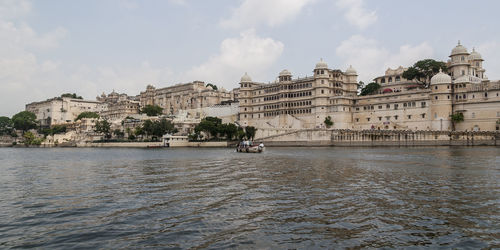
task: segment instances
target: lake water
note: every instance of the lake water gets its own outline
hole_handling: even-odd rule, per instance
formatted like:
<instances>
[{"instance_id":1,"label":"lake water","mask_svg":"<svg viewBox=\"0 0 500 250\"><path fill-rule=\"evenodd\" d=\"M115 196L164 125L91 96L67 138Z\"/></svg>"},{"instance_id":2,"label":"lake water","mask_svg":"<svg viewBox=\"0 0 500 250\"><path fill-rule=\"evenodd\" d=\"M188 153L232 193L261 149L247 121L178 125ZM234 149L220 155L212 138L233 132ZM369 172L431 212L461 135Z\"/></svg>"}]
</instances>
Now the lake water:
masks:
<instances>
[{"instance_id":1,"label":"lake water","mask_svg":"<svg viewBox=\"0 0 500 250\"><path fill-rule=\"evenodd\" d=\"M115 249L120 248L218 248L299 249L359 247L386 248L426 247L433 248L500 248L500 147L344 148L331 147L326 148L270 148L263 154L235 153L233 149L103 149L69 148L38 149L24 148L0 148L0 248L47 248L52 249L97 248Z\"/></svg>"}]
</instances>

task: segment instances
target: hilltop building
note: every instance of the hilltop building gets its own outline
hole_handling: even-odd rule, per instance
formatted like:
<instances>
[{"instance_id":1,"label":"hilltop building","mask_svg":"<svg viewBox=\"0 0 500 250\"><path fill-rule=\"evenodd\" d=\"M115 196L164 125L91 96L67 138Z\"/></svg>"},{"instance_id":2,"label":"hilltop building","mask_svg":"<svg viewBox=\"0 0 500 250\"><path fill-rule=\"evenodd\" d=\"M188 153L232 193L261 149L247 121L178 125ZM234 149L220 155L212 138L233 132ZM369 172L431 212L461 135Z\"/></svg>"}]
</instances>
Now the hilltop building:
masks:
<instances>
[{"instance_id":1,"label":"hilltop building","mask_svg":"<svg viewBox=\"0 0 500 250\"><path fill-rule=\"evenodd\" d=\"M113 90L110 94L107 95L103 92L101 96L96 96L96 100L101 102L99 109L99 115L105 119L112 120L122 120L127 117L139 114L140 108L140 103L136 96L129 96L126 94L119 94Z\"/></svg>"},{"instance_id":2,"label":"hilltop building","mask_svg":"<svg viewBox=\"0 0 500 250\"><path fill-rule=\"evenodd\" d=\"M148 85L145 91L141 92L139 96L139 99L141 107L148 105L157 105L163 108L163 113L169 115L175 114L180 110L200 108L211 106L222 102L231 100L232 94L224 89L223 88L215 90L212 86L206 86L204 82L200 81L195 81L190 83L178 84L172 86L156 89L153 85Z\"/></svg>"},{"instance_id":3,"label":"hilltop building","mask_svg":"<svg viewBox=\"0 0 500 250\"><path fill-rule=\"evenodd\" d=\"M26 105L26 111L29 111L35 114L37 118L40 122L40 127L48 127L52 125L57 125L70 123L74 121L80 113L87 111L92 112L98 112L101 102L97 101L86 100L67 97L56 97L44 101L38 102L33 102Z\"/></svg>"}]
</instances>

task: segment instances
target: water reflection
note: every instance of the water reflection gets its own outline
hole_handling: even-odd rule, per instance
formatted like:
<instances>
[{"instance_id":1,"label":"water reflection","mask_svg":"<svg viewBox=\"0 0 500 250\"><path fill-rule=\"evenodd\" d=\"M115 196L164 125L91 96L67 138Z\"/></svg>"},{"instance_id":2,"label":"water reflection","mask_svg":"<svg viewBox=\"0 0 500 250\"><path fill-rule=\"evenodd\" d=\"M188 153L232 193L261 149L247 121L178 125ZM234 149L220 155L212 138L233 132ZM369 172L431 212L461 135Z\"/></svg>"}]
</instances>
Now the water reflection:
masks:
<instances>
[{"instance_id":1,"label":"water reflection","mask_svg":"<svg viewBox=\"0 0 500 250\"><path fill-rule=\"evenodd\" d=\"M405 247L409 246L482 248L500 246L500 191L498 182L500 166L500 148L487 147L461 148L272 148L264 154L236 154L230 149L180 149L158 150L124 149L0 149L1 170L0 181L0 247L84 248L177 248L280 248Z\"/></svg>"}]
</instances>

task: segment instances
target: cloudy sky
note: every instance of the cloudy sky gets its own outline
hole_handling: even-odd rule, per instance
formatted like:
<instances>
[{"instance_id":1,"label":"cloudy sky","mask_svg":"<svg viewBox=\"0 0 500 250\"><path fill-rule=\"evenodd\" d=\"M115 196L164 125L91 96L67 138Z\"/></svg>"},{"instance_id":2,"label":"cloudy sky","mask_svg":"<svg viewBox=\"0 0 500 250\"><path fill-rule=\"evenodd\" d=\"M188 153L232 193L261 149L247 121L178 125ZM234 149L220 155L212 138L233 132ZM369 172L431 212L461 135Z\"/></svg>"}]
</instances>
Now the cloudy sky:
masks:
<instances>
[{"instance_id":1,"label":"cloudy sky","mask_svg":"<svg viewBox=\"0 0 500 250\"><path fill-rule=\"evenodd\" d=\"M367 82L384 72L387 67L408 66L420 59L429 58L445 60L459 39L470 50L474 47L484 56L487 77L500 80L500 32L498 32L500 1L423 0L419 1L379 0L137 0L87 0L83 1L47 0L0 0L0 114L9 116L24 109L26 103L43 100L68 92L75 92L92 101L97 94L114 91L136 96L148 84L163 87L182 82L201 80L231 89L237 86L240 78L246 71L255 81L272 82L283 68L290 70L295 77L311 75L315 64L322 58L333 68L345 70L350 63L358 70L359 79Z\"/></svg>"}]
</instances>

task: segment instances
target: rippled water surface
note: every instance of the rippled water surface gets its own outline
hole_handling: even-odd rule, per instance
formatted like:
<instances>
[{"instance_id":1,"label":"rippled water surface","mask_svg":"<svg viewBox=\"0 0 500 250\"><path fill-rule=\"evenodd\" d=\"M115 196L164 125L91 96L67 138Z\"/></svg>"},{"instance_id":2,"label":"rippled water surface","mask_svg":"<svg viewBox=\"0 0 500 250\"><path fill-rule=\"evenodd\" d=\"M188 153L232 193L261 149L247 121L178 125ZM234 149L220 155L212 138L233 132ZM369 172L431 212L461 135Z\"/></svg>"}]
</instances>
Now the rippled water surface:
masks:
<instances>
[{"instance_id":1,"label":"rippled water surface","mask_svg":"<svg viewBox=\"0 0 500 250\"><path fill-rule=\"evenodd\" d=\"M378 248L426 247L461 248L500 248L500 148L488 147L460 148L430 147L426 148L270 148L263 154L239 154L230 149L84 149L69 148L49 149L0 149L0 248L146 248L257 248L261 249L369 247Z\"/></svg>"}]
</instances>

